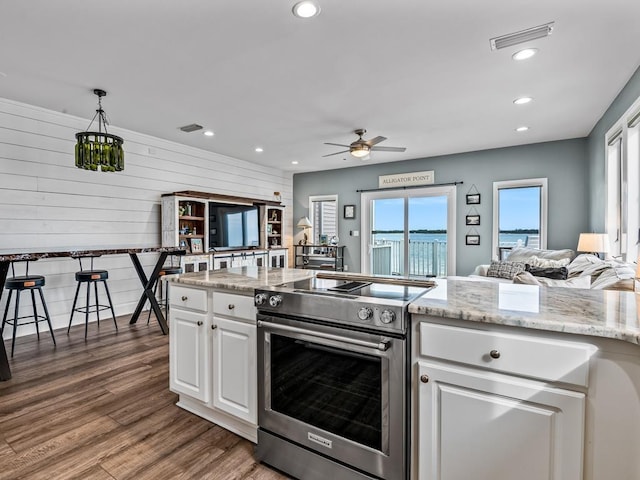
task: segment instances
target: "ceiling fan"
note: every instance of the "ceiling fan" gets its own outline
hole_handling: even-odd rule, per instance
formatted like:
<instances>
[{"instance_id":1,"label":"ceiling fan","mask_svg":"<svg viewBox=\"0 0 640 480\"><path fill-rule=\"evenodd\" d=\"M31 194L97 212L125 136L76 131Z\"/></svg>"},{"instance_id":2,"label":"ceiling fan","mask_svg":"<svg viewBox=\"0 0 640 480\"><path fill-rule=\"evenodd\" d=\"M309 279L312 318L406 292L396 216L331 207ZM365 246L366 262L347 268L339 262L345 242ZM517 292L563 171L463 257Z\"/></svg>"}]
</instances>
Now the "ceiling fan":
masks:
<instances>
[{"instance_id":1,"label":"ceiling fan","mask_svg":"<svg viewBox=\"0 0 640 480\"><path fill-rule=\"evenodd\" d=\"M367 157L371 151L403 152L407 149L403 147L381 147L376 145L386 140L388 138L382 136L378 136L369 140L365 140L361 137L366 133L366 129L357 129L353 132L360 138L349 145L325 142L326 145L338 146L347 148L349 149L322 156L325 157L349 152L353 156L359 158Z\"/></svg>"}]
</instances>

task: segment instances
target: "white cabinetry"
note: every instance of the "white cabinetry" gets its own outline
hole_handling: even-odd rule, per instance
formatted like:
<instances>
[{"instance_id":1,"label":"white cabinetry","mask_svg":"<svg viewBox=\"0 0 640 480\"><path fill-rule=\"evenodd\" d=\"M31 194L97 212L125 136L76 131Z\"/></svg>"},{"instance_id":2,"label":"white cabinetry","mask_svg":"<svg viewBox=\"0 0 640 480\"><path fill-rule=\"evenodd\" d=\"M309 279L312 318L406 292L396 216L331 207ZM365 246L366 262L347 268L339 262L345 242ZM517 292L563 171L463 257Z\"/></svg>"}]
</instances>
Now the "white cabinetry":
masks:
<instances>
[{"instance_id":1,"label":"white cabinetry","mask_svg":"<svg viewBox=\"0 0 640 480\"><path fill-rule=\"evenodd\" d=\"M581 480L583 476L583 461L585 418L585 393L588 379L589 359L595 349L587 344L422 322L414 326L416 337L413 344L414 444L412 456L413 477L422 480L457 480L462 479L487 480Z\"/></svg>"},{"instance_id":2,"label":"white cabinetry","mask_svg":"<svg viewBox=\"0 0 640 480\"><path fill-rule=\"evenodd\" d=\"M273 249L269 250L268 266L276 268L288 268L288 249L284 248L282 249Z\"/></svg>"},{"instance_id":3,"label":"white cabinetry","mask_svg":"<svg viewBox=\"0 0 640 480\"><path fill-rule=\"evenodd\" d=\"M194 287L173 284L170 293L169 323L170 327L170 389L180 395L177 405L248 439L255 442L257 435L257 418L256 339L255 310L252 297Z\"/></svg>"}]
</instances>

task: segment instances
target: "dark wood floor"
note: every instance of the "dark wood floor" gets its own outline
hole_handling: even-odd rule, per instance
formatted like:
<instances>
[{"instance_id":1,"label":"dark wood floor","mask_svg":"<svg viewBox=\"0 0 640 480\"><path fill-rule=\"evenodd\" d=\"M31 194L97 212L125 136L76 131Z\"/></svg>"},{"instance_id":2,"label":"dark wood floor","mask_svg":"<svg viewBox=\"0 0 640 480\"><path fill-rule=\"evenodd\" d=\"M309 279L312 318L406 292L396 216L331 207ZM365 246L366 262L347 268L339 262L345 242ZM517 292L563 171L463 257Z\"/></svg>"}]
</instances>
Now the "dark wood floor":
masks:
<instances>
[{"instance_id":1,"label":"dark wood floor","mask_svg":"<svg viewBox=\"0 0 640 480\"><path fill-rule=\"evenodd\" d=\"M168 336L163 336L155 323L128 326L129 317L119 317L117 334L112 321L101 321L99 329L96 324L89 324L89 337L85 343L83 325L72 328L70 335L64 330L55 331L58 346L54 350L48 331L42 333L39 343L35 336L17 338L14 358L11 362L13 379L0 383L0 479L154 479L222 479L271 480L288 478L254 461L252 443L175 406L177 398L168 388Z\"/></svg>"}]
</instances>

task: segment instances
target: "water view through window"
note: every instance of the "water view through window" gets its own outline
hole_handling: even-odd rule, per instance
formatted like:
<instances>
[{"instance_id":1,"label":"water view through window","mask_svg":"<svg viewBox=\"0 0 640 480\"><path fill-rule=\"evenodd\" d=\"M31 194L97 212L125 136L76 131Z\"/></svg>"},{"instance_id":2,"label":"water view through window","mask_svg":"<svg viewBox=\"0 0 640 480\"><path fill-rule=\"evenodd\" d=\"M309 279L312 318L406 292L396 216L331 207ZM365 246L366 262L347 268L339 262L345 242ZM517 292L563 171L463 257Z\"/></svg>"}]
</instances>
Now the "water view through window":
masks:
<instances>
[{"instance_id":1,"label":"water view through window","mask_svg":"<svg viewBox=\"0 0 640 480\"><path fill-rule=\"evenodd\" d=\"M536 248L540 248L541 210L541 186L530 186L529 187L503 188L499 189L499 247L527 246Z\"/></svg>"}]
</instances>

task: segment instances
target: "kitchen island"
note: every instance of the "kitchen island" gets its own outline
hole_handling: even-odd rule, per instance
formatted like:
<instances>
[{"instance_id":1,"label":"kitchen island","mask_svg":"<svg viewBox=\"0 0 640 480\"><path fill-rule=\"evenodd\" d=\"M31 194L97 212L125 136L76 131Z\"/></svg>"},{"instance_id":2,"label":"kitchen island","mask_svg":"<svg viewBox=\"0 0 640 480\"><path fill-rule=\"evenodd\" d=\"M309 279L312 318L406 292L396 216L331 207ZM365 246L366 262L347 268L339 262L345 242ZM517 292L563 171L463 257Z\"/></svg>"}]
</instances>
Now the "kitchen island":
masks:
<instances>
[{"instance_id":1,"label":"kitchen island","mask_svg":"<svg viewBox=\"0 0 640 480\"><path fill-rule=\"evenodd\" d=\"M472 478L479 479L543 479L560 478L564 480L636 479L640 477L640 339L639 303L636 293L611 291L553 288L440 278L436 287L411 304L409 310L412 314L412 376L413 478L428 479Z\"/></svg>"},{"instance_id":2,"label":"kitchen island","mask_svg":"<svg viewBox=\"0 0 640 480\"><path fill-rule=\"evenodd\" d=\"M411 423L412 429L411 478L449 480L463 478L502 480L557 479L567 480L640 479L640 328L635 293L554 288L452 279L436 279L437 286L410 304L411 321ZM254 289L315 276L315 271L249 267L180 275L164 279L171 282L171 388L180 394L179 405L254 441L257 421L255 402L256 377Z\"/></svg>"}]
</instances>

